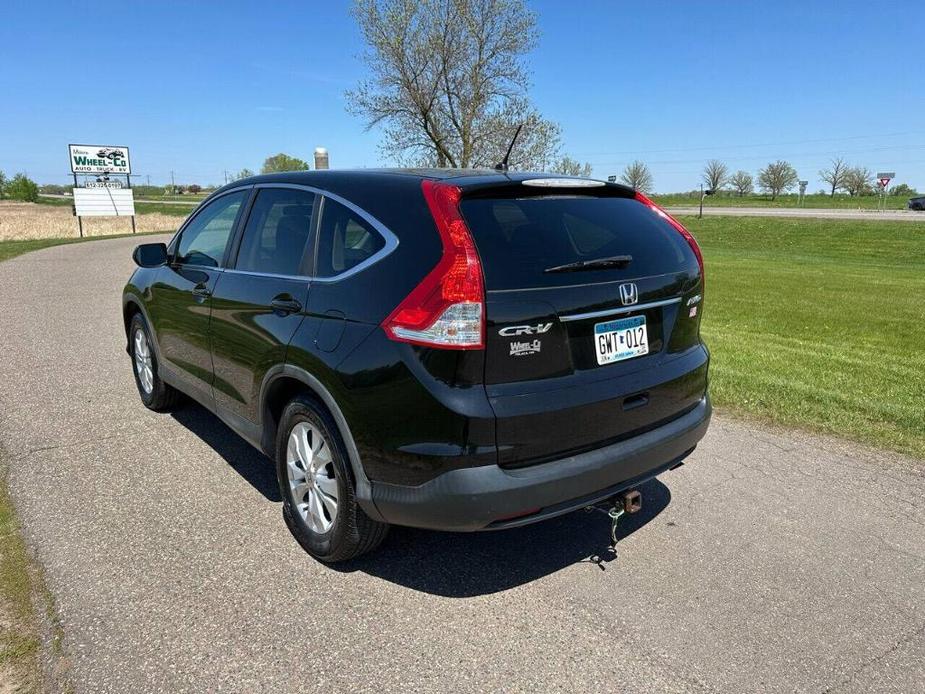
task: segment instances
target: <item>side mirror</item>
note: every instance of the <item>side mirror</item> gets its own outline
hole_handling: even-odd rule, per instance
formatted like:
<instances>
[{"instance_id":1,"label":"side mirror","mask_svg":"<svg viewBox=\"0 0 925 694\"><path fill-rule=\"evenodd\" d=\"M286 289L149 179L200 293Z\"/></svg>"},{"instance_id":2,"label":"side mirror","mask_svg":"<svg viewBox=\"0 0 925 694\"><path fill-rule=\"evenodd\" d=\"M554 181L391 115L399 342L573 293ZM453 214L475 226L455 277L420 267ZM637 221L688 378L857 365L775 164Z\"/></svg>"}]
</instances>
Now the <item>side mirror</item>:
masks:
<instances>
[{"instance_id":1,"label":"side mirror","mask_svg":"<svg viewBox=\"0 0 925 694\"><path fill-rule=\"evenodd\" d=\"M150 243L140 245L135 248L132 257L134 261L139 267L146 268L155 268L166 264L168 259L166 243Z\"/></svg>"}]
</instances>

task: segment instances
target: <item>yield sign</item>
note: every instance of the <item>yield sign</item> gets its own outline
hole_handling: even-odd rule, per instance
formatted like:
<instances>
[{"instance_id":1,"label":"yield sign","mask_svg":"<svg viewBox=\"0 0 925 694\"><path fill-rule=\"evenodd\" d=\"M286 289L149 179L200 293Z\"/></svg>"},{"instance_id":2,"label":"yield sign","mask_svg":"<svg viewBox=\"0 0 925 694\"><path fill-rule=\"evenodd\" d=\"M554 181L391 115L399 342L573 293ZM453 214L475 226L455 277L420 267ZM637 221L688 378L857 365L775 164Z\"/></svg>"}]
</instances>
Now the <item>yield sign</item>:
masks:
<instances>
[{"instance_id":1,"label":"yield sign","mask_svg":"<svg viewBox=\"0 0 925 694\"><path fill-rule=\"evenodd\" d=\"M880 182L881 187L886 188L889 183L891 179L889 178L884 177L879 179L879 184Z\"/></svg>"}]
</instances>

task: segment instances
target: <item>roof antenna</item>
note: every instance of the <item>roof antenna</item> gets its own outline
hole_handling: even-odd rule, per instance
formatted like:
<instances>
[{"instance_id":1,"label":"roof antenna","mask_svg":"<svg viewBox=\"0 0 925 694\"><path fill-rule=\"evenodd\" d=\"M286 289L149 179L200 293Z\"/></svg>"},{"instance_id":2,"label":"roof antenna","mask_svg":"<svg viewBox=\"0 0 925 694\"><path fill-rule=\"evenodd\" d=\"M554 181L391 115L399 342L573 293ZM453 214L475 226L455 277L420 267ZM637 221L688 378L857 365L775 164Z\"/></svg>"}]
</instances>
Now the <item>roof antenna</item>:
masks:
<instances>
[{"instance_id":1,"label":"roof antenna","mask_svg":"<svg viewBox=\"0 0 925 694\"><path fill-rule=\"evenodd\" d=\"M509 158L524 123L519 123L505 155L501 162L495 165L494 170L507 172L509 168Z\"/></svg>"}]
</instances>

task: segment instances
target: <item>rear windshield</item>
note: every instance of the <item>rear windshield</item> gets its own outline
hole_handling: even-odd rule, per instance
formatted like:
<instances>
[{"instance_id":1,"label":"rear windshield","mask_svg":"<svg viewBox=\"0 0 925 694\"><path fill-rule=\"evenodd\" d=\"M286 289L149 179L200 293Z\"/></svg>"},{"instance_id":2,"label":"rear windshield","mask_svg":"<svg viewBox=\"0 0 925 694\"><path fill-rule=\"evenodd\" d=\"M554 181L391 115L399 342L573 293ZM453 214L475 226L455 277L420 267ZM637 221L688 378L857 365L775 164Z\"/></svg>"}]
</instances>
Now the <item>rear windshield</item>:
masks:
<instances>
[{"instance_id":1,"label":"rear windshield","mask_svg":"<svg viewBox=\"0 0 925 694\"><path fill-rule=\"evenodd\" d=\"M545 196L541 197L506 199L463 199L461 210L473 235L481 257L488 289L509 289L553 286L631 278L675 272L696 267L696 259L686 241L671 225L635 199L607 197L569 196ZM633 259L627 267L564 273L544 273L545 269L563 264L629 254Z\"/></svg>"}]
</instances>

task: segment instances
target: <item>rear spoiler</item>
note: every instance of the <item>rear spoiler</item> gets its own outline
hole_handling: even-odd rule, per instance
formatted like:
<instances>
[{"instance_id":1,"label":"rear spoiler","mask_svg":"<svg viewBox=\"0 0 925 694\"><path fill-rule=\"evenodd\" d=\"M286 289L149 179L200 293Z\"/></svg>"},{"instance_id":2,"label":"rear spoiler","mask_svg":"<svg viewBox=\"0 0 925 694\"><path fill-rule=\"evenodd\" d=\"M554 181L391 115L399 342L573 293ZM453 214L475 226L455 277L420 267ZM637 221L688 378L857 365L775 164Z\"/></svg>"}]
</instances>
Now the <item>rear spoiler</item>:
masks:
<instances>
[{"instance_id":1,"label":"rear spoiler","mask_svg":"<svg viewBox=\"0 0 925 694\"><path fill-rule=\"evenodd\" d=\"M636 194L635 189L616 183L577 178L557 177L541 177L537 176L518 180L507 180L468 184L460 187L463 198L509 198L542 197L553 195L600 197L634 198Z\"/></svg>"}]
</instances>

